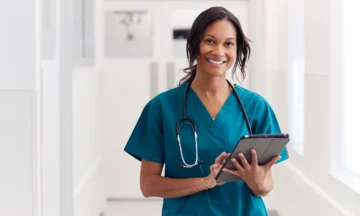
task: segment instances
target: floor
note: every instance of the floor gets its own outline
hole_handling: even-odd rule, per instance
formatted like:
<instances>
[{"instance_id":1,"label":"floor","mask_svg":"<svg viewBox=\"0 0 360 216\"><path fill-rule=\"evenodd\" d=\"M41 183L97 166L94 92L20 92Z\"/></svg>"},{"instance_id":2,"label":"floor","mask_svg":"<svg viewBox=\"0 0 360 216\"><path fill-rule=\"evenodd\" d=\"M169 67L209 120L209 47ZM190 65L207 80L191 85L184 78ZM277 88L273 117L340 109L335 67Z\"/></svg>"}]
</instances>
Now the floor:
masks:
<instances>
[{"instance_id":1,"label":"floor","mask_svg":"<svg viewBox=\"0 0 360 216\"><path fill-rule=\"evenodd\" d=\"M107 209L106 216L144 216L142 215L151 216L161 216L162 201L160 200L110 200L107 204ZM267 216L280 216L274 211L269 211L269 215Z\"/></svg>"},{"instance_id":2,"label":"floor","mask_svg":"<svg viewBox=\"0 0 360 216\"><path fill-rule=\"evenodd\" d=\"M143 215L150 216L161 216L162 200L112 200L107 202L107 209L106 216L145 216Z\"/></svg>"}]
</instances>

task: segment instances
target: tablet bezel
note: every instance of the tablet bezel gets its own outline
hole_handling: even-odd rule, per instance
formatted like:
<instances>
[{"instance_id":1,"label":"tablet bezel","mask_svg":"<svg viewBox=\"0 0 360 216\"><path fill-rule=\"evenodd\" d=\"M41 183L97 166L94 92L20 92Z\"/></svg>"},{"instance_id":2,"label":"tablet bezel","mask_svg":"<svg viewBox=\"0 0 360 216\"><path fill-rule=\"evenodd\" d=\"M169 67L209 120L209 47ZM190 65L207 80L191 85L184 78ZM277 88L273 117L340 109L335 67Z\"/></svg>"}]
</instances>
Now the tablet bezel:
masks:
<instances>
[{"instance_id":1,"label":"tablet bezel","mask_svg":"<svg viewBox=\"0 0 360 216\"><path fill-rule=\"evenodd\" d=\"M223 170L231 158L234 158L232 157L231 157L238 146L241 142L242 141L246 139L263 138L281 138L288 139L288 141L285 145L284 147L288 144L290 139L289 138L289 134L254 134L252 135L246 135L242 136L234 147L230 154L230 156L226 159L224 164L223 164L215 178L216 182L217 181L219 177L223 171ZM239 181L243 181L240 179L239 177Z\"/></svg>"}]
</instances>

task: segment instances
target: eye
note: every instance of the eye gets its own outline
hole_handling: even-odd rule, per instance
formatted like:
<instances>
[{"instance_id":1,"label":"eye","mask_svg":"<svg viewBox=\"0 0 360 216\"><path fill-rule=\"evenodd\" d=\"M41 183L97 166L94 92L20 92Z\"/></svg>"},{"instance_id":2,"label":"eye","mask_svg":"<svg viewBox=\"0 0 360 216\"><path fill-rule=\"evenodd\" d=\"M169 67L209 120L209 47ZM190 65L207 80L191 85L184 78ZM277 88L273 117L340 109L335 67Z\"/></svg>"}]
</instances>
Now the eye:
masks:
<instances>
[{"instance_id":1,"label":"eye","mask_svg":"<svg viewBox=\"0 0 360 216\"><path fill-rule=\"evenodd\" d=\"M226 46L234 46L234 43L232 42L226 42Z\"/></svg>"},{"instance_id":2,"label":"eye","mask_svg":"<svg viewBox=\"0 0 360 216\"><path fill-rule=\"evenodd\" d=\"M214 41L211 39L206 39L205 42L209 44L214 44Z\"/></svg>"}]
</instances>

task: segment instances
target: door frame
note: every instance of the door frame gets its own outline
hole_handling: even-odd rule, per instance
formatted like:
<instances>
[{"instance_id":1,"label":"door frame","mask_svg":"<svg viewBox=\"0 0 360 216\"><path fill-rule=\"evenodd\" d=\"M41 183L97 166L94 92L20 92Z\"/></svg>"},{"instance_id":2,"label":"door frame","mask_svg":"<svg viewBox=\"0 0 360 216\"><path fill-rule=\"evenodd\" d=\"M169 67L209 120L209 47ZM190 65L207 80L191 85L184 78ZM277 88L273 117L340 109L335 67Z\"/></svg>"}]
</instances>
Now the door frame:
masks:
<instances>
[{"instance_id":1,"label":"door frame","mask_svg":"<svg viewBox=\"0 0 360 216\"><path fill-rule=\"evenodd\" d=\"M54 30L55 28L55 58L49 61L44 61L41 56L42 26L44 0L34 0L35 12L35 30L36 58L35 62L36 72L36 100L34 114L36 121L34 128L34 138L36 142L36 146L33 152L34 188L33 215L42 216L50 215L57 216L73 216L73 187L72 128L72 64L73 0L52 0L56 7ZM44 95L51 95L51 104L46 104ZM44 86L49 87L49 83L51 87L49 92L45 92ZM49 65L52 70L47 70ZM51 140L46 137L53 137Z\"/></svg>"}]
</instances>

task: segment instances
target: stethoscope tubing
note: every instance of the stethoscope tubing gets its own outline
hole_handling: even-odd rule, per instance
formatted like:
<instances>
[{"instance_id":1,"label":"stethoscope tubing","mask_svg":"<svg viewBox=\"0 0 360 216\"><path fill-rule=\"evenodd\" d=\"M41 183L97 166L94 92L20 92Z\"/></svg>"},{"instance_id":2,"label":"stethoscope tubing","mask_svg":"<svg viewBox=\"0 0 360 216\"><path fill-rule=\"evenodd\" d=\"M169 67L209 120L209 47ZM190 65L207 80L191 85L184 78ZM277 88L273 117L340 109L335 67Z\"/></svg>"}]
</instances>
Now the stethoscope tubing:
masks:
<instances>
[{"instance_id":1,"label":"stethoscope tubing","mask_svg":"<svg viewBox=\"0 0 360 216\"><path fill-rule=\"evenodd\" d=\"M187 97L190 86L193 80L192 78L188 83L183 97L183 117L177 122L176 129L178 143L179 145L180 153L182 160L183 164L179 166L181 167L179 168L191 168L199 164L203 164L203 161L198 161L198 146L197 139L198 135L197 134L196 125L195 121L191 118L187 116ZM195 153L196 155L195 162L192 164L187 164L184 158L182 148L180 137L180 129L181 125L179 124L184 121L190 121L190 124L192 127L194 134ZM232 89L232 90L235 95L237 100L241 107L241 109L245 118L245 119L249 133L252 135L252 131L250 122L248 116L241 100L233 85L227 80L226 80L229 85Z\"/></svg>"}]
</instances>

